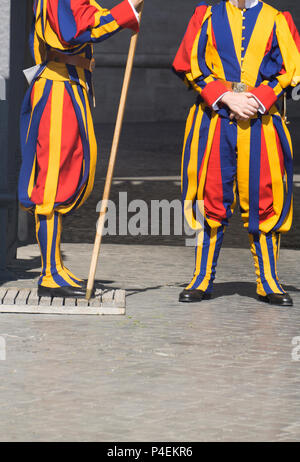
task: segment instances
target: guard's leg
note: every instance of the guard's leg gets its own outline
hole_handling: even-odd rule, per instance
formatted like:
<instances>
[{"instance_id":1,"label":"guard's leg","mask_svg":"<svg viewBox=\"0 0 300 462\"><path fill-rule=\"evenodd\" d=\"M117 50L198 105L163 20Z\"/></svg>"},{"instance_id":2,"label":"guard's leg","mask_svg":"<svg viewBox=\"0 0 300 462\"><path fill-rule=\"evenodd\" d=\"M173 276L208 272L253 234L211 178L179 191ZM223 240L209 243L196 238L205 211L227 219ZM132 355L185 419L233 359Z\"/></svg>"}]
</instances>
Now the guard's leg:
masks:
<instances>
[{"instance_id":1,"label":"guard's leg","mask_svg":"<svg viewBox=\"0 0 300 462\"><path fill-rule=\"evenodd\" d=\"M75 281L70 272L64 268L61 255L60 247L61 233L62 229L61 224L61 214L52 211L52 214L47 216L35 214L36 222L36 234L41 253L42 265L42 269L40 278L38 284L45 287L55 288L68 286L75 287L79 287L78 280Z\"/></svg>"},{"instance_id":2,"label":"guard's leg","mask_svg":"<svg viewBox=\"0 0 300 462\"><path fill-rule=\"evenodd\" d=\"M260 235L250 235L251 251L253 255L257 277L257 292L260 300L274 305L287 306L293 306L293 301L289 294L285 292L279 282L277 272L277 263L279 252L279 233L272 232L266 233L260 232Z\"/></svg>"},{"instance_id":3,"label":"guard's leg","mask_svg":"<svg viewBox=\"0 0 300 462\"><path fill-rule=\"evenodd\" d=\"M279 251L279 234L272 232L266 234L261 231L259 235L249 234L250 246L254 261L255 269L257 277L257 294L263 296L274 293L281 294L286 293L279 282L277 271L277 263Z\"/></svg>"},{"instance_id":4,"label":"guard's leg","mask_svg":"<svg viewBox=\"0 0 300 462\"><path fill-rule=\"evenodd\" d=\"M213 121L206 131L206 143L202 141L205 134L201 132L203 125L203 117L202 119L199 142L195 146L192 142L184 151L184 166L186 170L187 193L182 199L189 198L189 184L193 181L192 185L198 186L197 201L203 201L202 206L205 218L202 230L198 218L194 217L198 225L198 229L196 249L196 260L194 277L180 296L180 301L199 301L203 293L206 295L211 294L215 277L217 263L223 239L225 227L233 212L236 200L236 143L237 131L236 124L232 124L229 120L220 118L215 122L214 133L210 133ZM191 177L190 172L195 170L197 167L197 179ZM191 210L187 203L185 210ZM185 184L183 180L183 193L185 190ZM197 209L201 207L198 202ZM208 142L212 139L211 144ZM192 210L196 209L195 205Z\"/></svg>"},{"instance_id":5,"label":"guard's leg","mask_svg":"<svg viewBox=\"0 0 300 462\"><path fill-rule=\"evenodd\" d=\"M217 228L211 228L206 222L203 229L204 230L198 232L197 243L195 250L195 268L194 277L191 282L186 288L186 290L193 290L197 289L209 294L212 292L213 286L213 282L215 278L217 263L223 240L225 227L223 225Z\"/></svg>"},{"instance_id":6,"label":"guard's leg","mask_svg":"<svg viewBox=\"0 0 300 462\"><path fill-rule=\"evenodd\" d=\"M57 250L58 254L60 257L60 265L62 268L73 281L78 282L83 282L83 280L74 275L68 268L64 265L60 247L61 238L62 230L62 225L63 215L60 213L55 212L55 213L57 217L57 240L56 238L57 244Z\"/></svg>"},{"instance_id":7,"label":"guard's leg","mask_svg":"<svg viewBox=\"0 0 300 462\"><path fill-rule=\"evenodd\" d=\"M241 208L244 225L248 229L252 254L254 259L257 278L257 291L259 298L270 303L281 305L292 306L292 300L279 283L277 272L277 265L280 231L286 231L290 228L291 212L289 201L284 206L284 186L283 182L284 168L283 144L270 116L263 117L244 122L238 122L238 184ZM288 149L287 142L285 148Z\"/></svg>"}]
</instances>

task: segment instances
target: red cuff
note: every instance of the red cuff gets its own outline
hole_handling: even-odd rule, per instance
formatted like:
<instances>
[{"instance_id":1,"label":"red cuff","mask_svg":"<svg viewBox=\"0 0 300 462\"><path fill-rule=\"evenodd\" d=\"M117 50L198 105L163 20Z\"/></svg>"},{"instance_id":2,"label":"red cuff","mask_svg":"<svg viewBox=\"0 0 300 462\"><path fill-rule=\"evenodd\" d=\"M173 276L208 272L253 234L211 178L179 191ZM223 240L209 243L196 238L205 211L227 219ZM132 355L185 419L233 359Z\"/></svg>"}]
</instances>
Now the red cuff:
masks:
<instances>
[{"instance_id":1,"label":"red cuff","mask_svg":"<svg viewBox=\"0 0 300 462\"><path fill-rule=\"evenodd\" d=\"M136 17L132 8L127 0L124 0L124 1L114 7L110 10L112 15L120 27L132 29L133 31L138 32L139 30L139 23Z\"/></svg>"},{"instance_id":2,"label":"red cuff","mask_svg":"<svg viewBox=\"0 0 300 462\"><path fill-rule=\"evenodd\" d=\"M249 93L251 93L261 102L266 109L267 113L271 107L276 103L277 99L277 97L274 91L270 86L264 85L260 85L260 86L256 88Z\"/></svg>"},{"instance_id":3,"label":"red cuff","mask_svg":"<svg viewBox=\"0 0 300 462\"><path fill-rule=\"evenodd\" d=\"M229 90L227 88L221 81L217 80L207 84L203 91L202 90L201 95L205 102L210 106L212 106L216 101L219 98L225 93Z\"/></svg>"}]
</instances>

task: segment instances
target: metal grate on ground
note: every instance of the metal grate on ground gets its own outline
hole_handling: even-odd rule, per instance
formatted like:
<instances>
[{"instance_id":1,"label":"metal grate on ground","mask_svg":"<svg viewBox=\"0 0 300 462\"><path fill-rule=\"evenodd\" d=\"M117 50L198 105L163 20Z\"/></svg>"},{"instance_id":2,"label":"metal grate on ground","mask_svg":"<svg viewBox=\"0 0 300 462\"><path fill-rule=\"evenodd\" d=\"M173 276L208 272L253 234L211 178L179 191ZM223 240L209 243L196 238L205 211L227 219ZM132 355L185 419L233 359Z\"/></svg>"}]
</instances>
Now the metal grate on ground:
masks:
<instances>
[{"instance_id":1,"label":"metal grate on ground","mask_svg":"<svg viewBox=\"0 0 300 462\"><path fill-rule=\"evenodd\" d=\"M96 290L95 297L88 301L82 298L64 298L38 297L37 288L0 288L0 313L23 313L40 314L97 315L124 315L126 311L126 295L125 290L117 289Z\"/></svg>"}]
</instances>

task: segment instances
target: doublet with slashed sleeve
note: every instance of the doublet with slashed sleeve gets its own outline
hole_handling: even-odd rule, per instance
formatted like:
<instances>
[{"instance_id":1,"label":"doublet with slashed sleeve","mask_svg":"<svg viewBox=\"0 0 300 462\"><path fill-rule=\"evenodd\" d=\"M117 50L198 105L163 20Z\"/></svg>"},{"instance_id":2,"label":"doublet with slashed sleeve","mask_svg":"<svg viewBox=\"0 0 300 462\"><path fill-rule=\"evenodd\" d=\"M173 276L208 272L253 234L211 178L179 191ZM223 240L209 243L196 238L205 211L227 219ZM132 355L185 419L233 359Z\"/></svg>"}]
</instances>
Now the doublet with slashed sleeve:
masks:
<instances>
[{"instance_id":1,"label":"doublet with slashed sleeve","mask_svg":"<svg viewBox=\"0 0 300 462\"><path fill-rule=\"evenodd\" d=\"M247 229L257 277L257 294L265 298L270 294L285 294L278 278L277 268L280 240L280 233L287 232L291 227L293 211L293 155L291 139L279 106L282 95L300 82L300 37L290 14L280 12L263 2L256 0L246 0L244 10L239 9L237 0L227 0L210 7L203 1L196 8L173 64L173 69L198 96L187 118L182 159L182 195L185 217L190 226L197 231L194 276L186 288L211 294L225 229L234 210L238 194L243 222ZM231 120L229 108L220 101L227 91L249 91L260 105L256 115L247 120Z\"/></svg>"},{"instance_id":2,"label":"doublet with slashed sleeve","mask_svg":"<svg viewBox=\"0 0 300 462\"><path fill-rule=\"evenodd\" d=\"M79 57L80 61L91 62L93 55L93 44L106 40L124 28L129 28L137 32L139 25L138 16L130 0L125 0L110 10L103 8L94 0L34 0L34 19L30 39L31 50L36 65L32 82L25 96L21 112L21 130L22 164L19 179L19 198L23 208L36 210L38 214L49 215L55 210L63 214L67 213L83 204L93 188L97 153L97 149L90 107L90 102L93 91L91 71L83 66L63 63L51 58L51 51L66 56Z\"/></svg>"},{"instance_id":3,"label":"doublet with slashed sleeve","mask_svg":"<svg viewBox=\"0 0 300 462\"><path fill-rule=\"evenodd\" d=\"M174 71L199 95L197 101L190 111L187 123L182 165L182 191L184 201L204 200L205 217L213 228L226 224L232 213L235 202L235 193L238 188L244 224L251 233L275 231L288 232L292 221L292 145L286 125L280 113L279 101L285 91L300 82L300 39L290 14L280 12L260 0L253 8L241 10L228 1L222 1L211 8L202 2L196 9L173 64ZM243 84L250 91L260 104L259 113L248 121L230 121L228 107L218 103L221 96L228 91L228 85L233 83ZM193 207L186 206L186 215L191 225L196 226ZM283 179L286 174L286 192L284 192Z\"/></svg>"}]
</instances>

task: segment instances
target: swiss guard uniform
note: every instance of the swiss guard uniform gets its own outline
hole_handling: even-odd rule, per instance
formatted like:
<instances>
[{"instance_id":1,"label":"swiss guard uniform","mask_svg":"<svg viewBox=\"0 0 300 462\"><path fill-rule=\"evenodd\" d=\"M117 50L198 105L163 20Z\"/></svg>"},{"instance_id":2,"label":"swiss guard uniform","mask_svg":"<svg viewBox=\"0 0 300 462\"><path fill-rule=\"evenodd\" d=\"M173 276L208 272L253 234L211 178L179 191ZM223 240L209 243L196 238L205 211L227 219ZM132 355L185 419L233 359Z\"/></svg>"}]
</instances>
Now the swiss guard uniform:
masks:
<instances>
[{"instance_id":1,"label":"swiss guard uniform","mask_svg":"<svg viewBox=\"0 0 300 462\"><path fill-rule=\"evenodd\" d=\"M173 64L174 71L199 94L196 103L191 109L187 120L182 159L182 194L185 216L190 226L196 230L201 228L197 214L198 201L204 201L204 229L197 234L195 274L191 282L180 295L180 301L196 301L210 297L225 229L235 207L237 190L239 195L242 219L248 231L257 277L257 292L261 300L276 304L291 305L292 300L279 283L277 272L277 264L280 234L289 231L292 221L293 156L290 135L280 109L282 95L300 82L300 38L290 14L280 12L262 1L247 0L244 10L239 9L237 0L223 1L212 7L201 1L195 11ZM218 103L226 91L251 92L259 104L258 114L245 121L230 118L230 108Z\"/></svg>"},{"instance_id":2,"label":"swiss guard uniform","mask_svg":"<svg viewBox=\"0 0 300 462\"><path fill-rule=\"evenodd\" d=\"M110 10L102 8L95 0L34 0L34 19L30 41L31 49L36 65L31 71L31 84L26 94L21 111L21 131L22 163L19 180L19 199L22 207L35 213L37 239L40 247L42 259L42 270L38 285L40 294L61 295L83 295L84 291L80 289L81 283L63 264L60 249L60 241L62 226L62 216L81 206L89 196L93 187L96 163L97 149L90 107L90 99L94 97L91 75L94 66L93 53L93 43L102 42L124 28L129 28L137 32L139 25L139 17L130 0L125 0Z\"/></svg>"}]
</instances>

